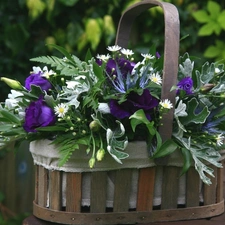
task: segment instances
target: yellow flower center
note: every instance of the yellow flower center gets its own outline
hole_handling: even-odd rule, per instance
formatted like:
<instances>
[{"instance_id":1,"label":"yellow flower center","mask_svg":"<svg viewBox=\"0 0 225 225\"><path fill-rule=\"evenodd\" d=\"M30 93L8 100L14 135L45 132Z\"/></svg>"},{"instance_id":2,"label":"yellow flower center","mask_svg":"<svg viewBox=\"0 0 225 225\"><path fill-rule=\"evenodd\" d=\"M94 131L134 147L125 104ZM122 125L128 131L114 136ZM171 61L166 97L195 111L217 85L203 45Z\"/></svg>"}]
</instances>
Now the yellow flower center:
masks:
<instances>
[{"instance_id":1,"label":"yellow flower center","mask_svg":"<svg viewBox=\"0 0 225 225\"><path fill-rule=\"evenodd\" d=\"M59 107L58 111L60 112L58 113L64 113L64 108L63 107Z\"/></svg>"}]
</instances>

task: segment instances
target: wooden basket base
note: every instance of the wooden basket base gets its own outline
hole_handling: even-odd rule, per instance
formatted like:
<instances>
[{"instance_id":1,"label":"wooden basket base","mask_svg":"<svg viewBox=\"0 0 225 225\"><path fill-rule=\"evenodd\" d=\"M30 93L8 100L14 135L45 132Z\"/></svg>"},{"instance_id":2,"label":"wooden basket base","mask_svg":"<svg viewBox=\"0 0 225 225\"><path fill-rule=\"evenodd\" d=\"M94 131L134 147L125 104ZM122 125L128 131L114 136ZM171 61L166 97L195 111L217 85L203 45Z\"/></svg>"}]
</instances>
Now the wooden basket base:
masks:
<instances>
[{"instance_id":1,"label":"wooden basket base","mask_svg":"<svg viewBox=\"0 0 225 225\"><path fill-rule=\"evenodd\" d=\"M190 220L195 219L208 218L222 214L224 211L224 200L215 204L198 207L182 208L177 209L161 210L155 210L148 212L140 212L136 211L124 212L119 212L97 213L81 213L67 212L49 209L38 205L33 201L33 215L41 219L57 223L64 224L89 225L122 224L148 223L153 222L177 221L182 220Z\"/></svg>"}]
</instances>

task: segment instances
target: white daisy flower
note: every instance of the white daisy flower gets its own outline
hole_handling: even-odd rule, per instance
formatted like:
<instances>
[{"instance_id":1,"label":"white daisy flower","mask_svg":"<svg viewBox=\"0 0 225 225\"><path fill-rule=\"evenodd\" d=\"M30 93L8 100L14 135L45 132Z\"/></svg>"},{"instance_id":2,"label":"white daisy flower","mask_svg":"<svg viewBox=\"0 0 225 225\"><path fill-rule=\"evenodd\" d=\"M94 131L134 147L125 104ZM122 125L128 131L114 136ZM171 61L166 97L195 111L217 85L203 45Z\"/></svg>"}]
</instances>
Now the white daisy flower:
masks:
<instances>
[{"instance_id":1,"label":"white daisy flower","mask_svg":"<svg viewBox=\"0 0 225 225\"><path fill-rule=\"evenodd\" d=\"M32 69L33 69L32 73L38 74L39 72L43 72L41 68L39 67L37 67L33 66Z\"/></svg>"},{"instance_id":2,"label":"white daisy flower","mask_svg":"<svg viewBox=\"0 0 225 225\"><path fill-rule=\"evenodd\" d=\"M171 102L169 101L171 100L166 99L161 101L159 102L161 103L159 103L162 107L166 109L170 109L174 107L173 106Z\"/></svg>"},{"instance_id":3,"label":"white daisy flower","mask_svg":"<svg viewBox=\"0 0 225 225\"><path fill-rule=\"evenodd\" d=\"M127 56L127 57L132 55L135 53L131 50L122 48L124 49L121 50L121 53Z\"/></svg>"},{"instance_id":4,"label":"white daisy flower","mask_svg":"<svg viewBox=\"0 0 225 225\"><path fill-rule=\"evenodd\" d=\"M162 83L162 79L158 72L156 73L151 74L150 79L151 81L159 85L163 84Z\"/></svg>"},{"instance_id":5,"label":"white daisy flower","mask_svg":"<svg viewBox=\"0 0 225 225\"><path fill-rule=\"evenodd\" d=\"M144 57L144 59L154 59L156 57L150 54L141 54L142 57Z\"/></svg>"},{"instance_id":6,"label":"white daisy flower","mask_svg":"<svg viewBox=\"0 0 225 225\"><path fill-rule=\"evenodd\" d=\"M46 65L43 69L43 74L41 76L48 78L49 78L49 76L57 74L52 70L49 70L49 72L47 67Z\"/></svg>"},{"instance_id":7,"label":"white daisy flower","mask_svg":"<svg viewBox=\"0 0 225 225\"><path fill-rule=\"evenodd\" d=\"M99 53L96 57L101 60L105 62L110 58L112 57L108 54L106 55L99 55Z\"/></svg>"},{"instance_id":8,"label":"white daisy flower","mask_svg":"<svg viewBox=\"0 0 225 225\"><path fill-rule=\"evenodd\" d=\"M108 50L112 52L115 52L120 50L122 48L120 46L116 45L112 46L108 46L107 49Z\"/></svg>"},{"instance_id":9,"label":"white daisy flower","mask_svg":"<svg viewBox=\"0 0 225 225\"><path fill-rule=\"evenodd\" d=\"M216 137L217 145L220 146L224 144L224 141L225 137L221 134L220 134Z\"/></svg>"},{"instance_id":10,"label":"white daisy flower","mask_svg":"<svg viewBox=\"0 0 225 225\"><path fill-rule=\"evenodd\" d=\"M62 117L63 118L68 111L69 110L69 106L63 103L59 104L58 105L54 107L55 114L59 116L57 117Z\"/></svg>"}]
</instances>

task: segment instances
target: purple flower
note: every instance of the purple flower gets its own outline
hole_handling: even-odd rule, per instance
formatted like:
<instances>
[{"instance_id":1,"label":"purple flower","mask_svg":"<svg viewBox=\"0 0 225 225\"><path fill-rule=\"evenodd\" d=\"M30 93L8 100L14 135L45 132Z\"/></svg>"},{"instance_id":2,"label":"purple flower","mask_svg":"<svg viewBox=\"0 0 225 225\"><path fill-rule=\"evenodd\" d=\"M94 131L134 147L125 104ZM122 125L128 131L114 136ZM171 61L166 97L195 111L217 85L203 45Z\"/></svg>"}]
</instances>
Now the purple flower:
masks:
<instances>
[{"instance_id":1,"label":"purple flower","mask_svg":"<svg viewBox=\"0 0 225 225\"><path fill-rule=\"evenodd\" d=\"M159 59L161 56L158 51L157 53L156 51L156 57Z\"/></svg>"},{"instance_id":2,"label":"purple flower","mask_svg":"<svg viewBox=\"0 0 225 225\"><path fill-rule=\"evenodd\" d=\"M31 85L34 85L39 86L44 92L44 90L47 91L52 87L51 83L45 78L41 76L42 72L41 71L38 73L33 73L28 77L27 78L25 81L25 87L27 90L31 90Z\"/></svg>"},{"instance_id":3,"label":"purple flower","mask_svg":"<svg viewBox=\"0 0 225 225\"><path fill-rule=\"evenodd\" d=\"M124 102L120 104L115 100L111 100L109 105L110 107L110 111L112 115L119 119L122 119L130 116L137 111L137 110L142 109L145 111L146 116L150 121L151 119L151 118L150 114L154 108L158 106L159 102L156 98L151 95L149 90L147 89L145 89L142 94L142 95L137 94L136 92L132 92L127 96L127 100Z\"/></svg>"},{"instance_id":4,"label":"purple flower","mask_svg":"<svg viewBox=\"0 0 225 225\"><path fill-rule=\"evenodd\" d=\"M113 59L109 59L106 65L106 71L110 76L115 75L117 76L116 65L117 65L120 71L124 78L126 78L127 74L131 74L132 71L135 65L135 63L130 61L123 58L119 58L115 60Z\"/></svg>"},{"instance_id":5,"label":"purple flower","mask_svg":"<svg viewBox=\"0 0 225 225\"><path fill-rule=\"evenodd\" d=\"M36 130L35 129L39 127L46 127L46 126L54 124L55 120L56 120L55 117L54 111L43 101L43 96L36 101L35 102L31 102L25 112L25 122L23 127L25 131L30 132L36 132Z\"/></svg>"},{"instance_id":6,"label":"purple flower","mask_svg":"<svg viewBox=\"0 0 225 225\"><path fill-rule=\"evenodd\" d=\"M180 81L179 81L177 85L178 89L177 90L177 94L181 93L180 92L180 90L184 90L185 91L187 95L193 94L192 87L193 89L193 81L191 77L186 77L184 78Z\"/></svg>"}]
</instances>

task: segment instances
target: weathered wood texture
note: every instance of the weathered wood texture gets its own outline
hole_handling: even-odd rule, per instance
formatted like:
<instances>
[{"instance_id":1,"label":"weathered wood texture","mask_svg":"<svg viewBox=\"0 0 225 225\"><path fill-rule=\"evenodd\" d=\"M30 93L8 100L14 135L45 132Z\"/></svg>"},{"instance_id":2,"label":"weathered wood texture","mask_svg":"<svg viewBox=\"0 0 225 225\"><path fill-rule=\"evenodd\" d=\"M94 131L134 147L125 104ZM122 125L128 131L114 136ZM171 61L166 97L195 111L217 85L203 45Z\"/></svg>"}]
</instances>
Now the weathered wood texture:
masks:
<instances>
[{"instance_id":1,"label":"weathered wood texture","mask_svg":"<svg viewBox=\"0 0 225 225\"><path fill-rule=\"evenodd\" d=\"M44 220L64 224L72 224L81 225L90 224L94 225L113 224L123 224L175 221L208 218L222 214L224 210L224 204L222 195L223 185L223 170L215 168L215 177L211 186L200 184L200 180L192 169L186 177L186 181L182 184L186 191L186 197L182 205L178 204L179 194L179 187L181 180L180 173L182 168L171 166L163 166L154 168L136 169L124 169L106 172L78 173L65 173L58 171L48 171L38 166L36 176L37 174L36 190L42 192L37 194L33 205L34 209L33 213L37 217ZM154 192L156 176L155 170L162 170L161 184L156 188L161 188L162 192L161 197L161 204L154 206ZM88 178L90 187L84 191L90 199L90 207L86 207L82 206L82 193L84 187L82 181ZM113 193L113 207L107 206L108 184L108 179L112 180L114 185L110 187L110 193ZM136 206L130 208L130 201L131 191L137 189L136 202ZM198 194L191 193L192 186L193 188ZM46 200L49 196L49 204L46 204ZM63 184L63 173L66 178ZM63 195L67 198L62 202ZM48 186L48 192L45 191ZM42 183L47 181L47 184Z\"/></svg>"},{"instance_id":2,"label":"weathered wood texture","mask_svg":"<svg viewBox=\"0 0 225 225\"><path fill-rule=\"evenodd\" d=\"M142 223L138 223L138 225L225 225L225 213L222 213L224 214L214 217L205 219L191 220L186 221L180 220L182 221L168 222L160 222ZM33 216L30 216L24 220L23 225L58 225L58 223L48 222L49 221L44 221ZM225 188L223 188L225 184L225 178L224 174L221 173L223 169L218 169L217 173L221 174L221 176L218 176L218 180L220 180L220 182L223 182L223 186L219 188L217 200L219 201L220 199L225 197ZM195 176L195 171L190 171L190 172L189 176L187 176L187 179L191 179L189 178L192 174L194 178ZM141 173L145 174L145 173L149 174L148 173L150 169L144 169ZM144 207L144 210L146 206L146 210L150 208L152 208L146 203ZM148 193L149 189L149 187L145 188L146 193ZM191 184L189 186L197 186L195 187L198 191L197 185ZM133 224L131 223L127 223L124 220L124 224ZM190 203L191 204L195 205L195 201ZM140 177L139 179L141 180L144 178ZM148 184L151 181L147 181ZM141 187L141 190L143 190L143 187ZM146 196L149 196L149 194L146 194ZM140 212L142 208L140 208ZM106 225L107 223L103 224ZM121 222L120 225L122 225Z\"/></svg>"},{"instance_id":3,"label":"weathered wood texture","mask_svg":"<svg viewBox=\"0 0 225 225\"><path fill-rule=\"evenodd\" d=\"M16 213L32 212L32 199L34 199L34 178L35 176L33 162L32 158L29 152L29 147L27 142L24 142L19 149L17 153L13 152L14 145L8 147L12 151L10 151L0 158L0 191L4 194L5 198L2 204L13 212Z\"/></svg>"}]
</instances>

